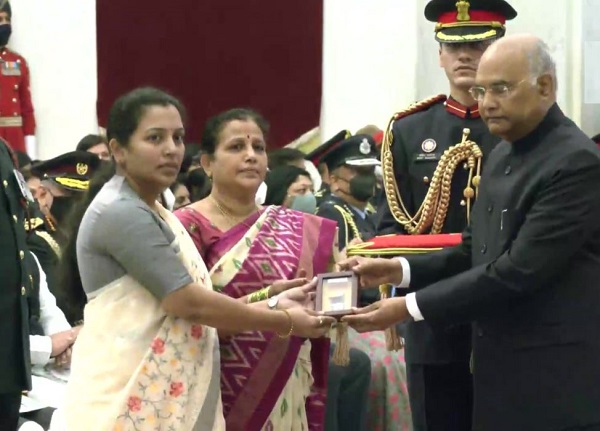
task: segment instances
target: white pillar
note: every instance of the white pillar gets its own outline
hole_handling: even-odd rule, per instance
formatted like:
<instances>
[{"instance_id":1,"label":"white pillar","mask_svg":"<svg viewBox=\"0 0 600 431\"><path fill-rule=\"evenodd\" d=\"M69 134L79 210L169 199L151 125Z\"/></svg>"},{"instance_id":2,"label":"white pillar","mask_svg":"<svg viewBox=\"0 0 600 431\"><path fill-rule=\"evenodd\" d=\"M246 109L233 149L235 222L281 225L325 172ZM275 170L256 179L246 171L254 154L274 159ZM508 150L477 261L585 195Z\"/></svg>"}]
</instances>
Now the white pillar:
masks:
<instances>
[{"instance_id":1,"label":"white pillar","mask_svg":"<svg viewBox=\"0 0 600 431\"><path fill-rule=\"evenodd\" d=\"M349 129L353 132L369 123L384 128L392 114L416 99L416 60L419 47L415 40L417 11L420 7L415 0L324 0L323 90L321 119L322 139L328 139L342 129Z\"/></svg>"},{"instance_id":2,"label":"white pillar","mask_svg":"<svg viewBox=\"0 0 600 431\"><path fill-rule=\"evenodd\" d=\"M13 15L13 33L9 46L27 59L31 72L31 87L37 125L38 156L43 159L49 158L74 149L77 143L85 134L97 132L96 100L97 96L96 29L96 0L63 0L59 2L38 0L11 0Z\"/></svg>"}]
</instances>

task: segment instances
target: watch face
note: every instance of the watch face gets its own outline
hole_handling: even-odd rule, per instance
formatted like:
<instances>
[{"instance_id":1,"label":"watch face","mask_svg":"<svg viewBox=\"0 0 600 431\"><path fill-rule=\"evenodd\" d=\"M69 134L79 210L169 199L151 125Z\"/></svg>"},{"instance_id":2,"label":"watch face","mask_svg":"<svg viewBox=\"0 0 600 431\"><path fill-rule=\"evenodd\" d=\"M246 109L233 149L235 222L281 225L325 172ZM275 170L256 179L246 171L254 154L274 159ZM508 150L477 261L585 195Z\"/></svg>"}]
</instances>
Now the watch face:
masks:
<instances>
[{"instance_id":1,"label":"watch face","mask_svg":"<svg viewBox=\"0 0 600 431\"><path fill-rule=\"evenodd\" d=\"M278 298L276 295L268 300L267 304L270 309L275 309L278 303Z\"/></svg>"}]
</instances>

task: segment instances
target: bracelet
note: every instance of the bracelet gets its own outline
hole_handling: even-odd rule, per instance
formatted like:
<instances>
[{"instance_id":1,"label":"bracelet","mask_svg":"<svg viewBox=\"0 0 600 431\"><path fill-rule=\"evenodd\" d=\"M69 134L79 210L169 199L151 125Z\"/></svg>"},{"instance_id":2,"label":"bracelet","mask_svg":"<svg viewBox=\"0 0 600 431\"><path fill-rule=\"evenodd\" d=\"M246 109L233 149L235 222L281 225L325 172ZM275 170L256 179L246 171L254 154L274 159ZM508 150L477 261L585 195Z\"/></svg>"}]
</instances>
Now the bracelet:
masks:
<instances>
[{"instance_id":1,"label":"bracelet","mask_svg":"<svg viewBox=\"0 0 600 431\"><path fill-rule=\"evenodd\" d=\"M269 285L267 288L264 288L250 294L248 298L248 303L253 303L258 302L269 299L270 287Z\"/></svg>"},{"instance_id":2,"label":"bracelet","mask_svg":"<svg viewBox=\"0 0 600 431\"><path fill-rule=\"evenodd\" d=\"M280 334L276 332L276 333L278 337L283 339L288 338L290 337L293 331L294 326L292 318L290 314L287 310L283 309L279 311L281 311L284 312L287 316L290 324L290 328L287 334L283 335Z\"/></svg>"}]
</instances>

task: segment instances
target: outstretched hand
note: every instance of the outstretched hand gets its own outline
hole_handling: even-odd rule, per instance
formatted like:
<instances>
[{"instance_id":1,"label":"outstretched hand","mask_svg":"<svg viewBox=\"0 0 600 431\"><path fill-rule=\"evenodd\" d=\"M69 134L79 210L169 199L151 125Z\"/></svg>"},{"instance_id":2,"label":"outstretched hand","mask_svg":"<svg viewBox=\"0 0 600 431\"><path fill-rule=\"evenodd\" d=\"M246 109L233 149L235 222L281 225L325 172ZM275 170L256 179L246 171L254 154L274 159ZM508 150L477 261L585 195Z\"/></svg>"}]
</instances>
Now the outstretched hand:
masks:
<instances>
[{"instance_id":1,"label":"outstretched hand","mask_svg":"<svg viewBox=\"0 0 600 431\"><path fill-rule=\"evenodd\" d=\"M359 332L368 332L380 330L384 330L392 326L405 320L410 317L404 297L400 297L381 300L362 308L354 309L352 314L343 317L342 321L347 323L352 327Z\"/></svg>"},{"instance_id":2,"label":"outstretched hand","mask_svg":"<svg viewBox=\"0 0 600 431\"><path fill-rule=\"evenodd\" d=\"M270 287L270 296L278 295L283 292L290 289L303 286L310 282L306 277L306 271L302 269L298 273L298 277L293 279L288 280L284 280L286 279L275 281Z\"/></svg>"},{"instance_id":3,"label":"outstretched hand","mask_svg":"<svg viewBox=\"0 0 600 431\"><path fill-rule=\"evenodd\" d=\"M356 256L345 260L338 263L339 267L341 271L353 271L359 278L360 288L371 288L378 287L383 284L390 284L399 285L402 281L403 275L402 266L399 260L395 259L373 258L360 257Z\"/></svg>"}]
</instances>

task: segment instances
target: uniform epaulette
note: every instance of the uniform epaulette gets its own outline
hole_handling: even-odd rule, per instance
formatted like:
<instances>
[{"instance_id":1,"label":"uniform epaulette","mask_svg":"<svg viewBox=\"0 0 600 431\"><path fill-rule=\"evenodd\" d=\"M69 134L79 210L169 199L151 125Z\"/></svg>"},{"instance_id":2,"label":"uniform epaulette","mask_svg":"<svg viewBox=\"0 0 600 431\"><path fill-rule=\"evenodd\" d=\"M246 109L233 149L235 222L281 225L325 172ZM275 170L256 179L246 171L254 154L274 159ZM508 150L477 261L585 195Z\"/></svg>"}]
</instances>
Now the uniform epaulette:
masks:
<instances>
[{"instance_id":1,"label":"uniform epaulette","mask_svg":"<svg viewBox=\"0 0 600 431\"><path fill-rule=\"evenodd\" d=\"M60 259L61 256L61 250L59 245L49 233L45 231L35 231L36 236L37 235L47 242L47 243L54 252Z\"/></svg>"},{"instance_id":2,"label":"uniform epaulette","mask_svg":"<svg viewBox=\"0 0 600 431\"><path fill-rule=\"evenodd\" d=\"M418 102L413 103L409 107L394 114L393 119L395 121L408 116L412 114L426 110L430 107L438 103L443 102L447 100L447 96L444 94L438 94L440 95L430 97Z\"/></svg>"},{"instance_id":3,"label":"uniform epaulette","mask_svg":"<svg viewBox=\"0 0 600 431\"><path fill-rule=\"evenodd\" d=\"M35 230L44 224L44 220L43 219L39 217L35 217L24 221L25 226L24 227L27 232Z\"/></svg>"}]
</instances>

